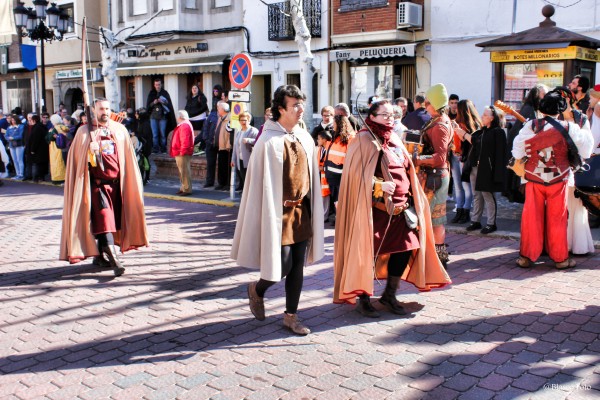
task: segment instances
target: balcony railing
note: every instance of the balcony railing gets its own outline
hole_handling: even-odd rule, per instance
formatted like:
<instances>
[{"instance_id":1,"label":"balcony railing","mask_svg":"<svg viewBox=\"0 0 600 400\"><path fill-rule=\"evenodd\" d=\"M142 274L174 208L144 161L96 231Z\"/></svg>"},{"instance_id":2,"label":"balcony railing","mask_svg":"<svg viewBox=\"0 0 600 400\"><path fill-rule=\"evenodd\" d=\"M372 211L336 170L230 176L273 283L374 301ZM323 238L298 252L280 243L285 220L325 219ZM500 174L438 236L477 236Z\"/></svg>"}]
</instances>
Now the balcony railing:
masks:
<instances>
[{"instance_id":1,"label":"balcony railing","mask_svg":"<svg viewBox=\"0 0 600 400\"><path fill-rule=\"evenodd\" d=\"M295 35L292 20L290 16L290 1L276 3L272 3L268 10L268 34L269 40L274 41L293 40ZM321 37L321 0L303 0L303 11L309 31L312 37Z\"/></svg>"}]
</instances>

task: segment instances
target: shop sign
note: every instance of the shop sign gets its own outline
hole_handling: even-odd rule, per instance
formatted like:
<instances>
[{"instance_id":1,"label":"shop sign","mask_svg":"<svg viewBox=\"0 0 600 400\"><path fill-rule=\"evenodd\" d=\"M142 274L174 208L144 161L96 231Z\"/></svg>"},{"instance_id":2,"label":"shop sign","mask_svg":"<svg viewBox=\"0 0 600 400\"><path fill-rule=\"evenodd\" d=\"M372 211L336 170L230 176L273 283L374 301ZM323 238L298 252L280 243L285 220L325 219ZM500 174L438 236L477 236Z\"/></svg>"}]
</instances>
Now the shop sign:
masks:
<instances>
[{"instance_id":1,"label":"shop sign","mask_svg":"<svg viewBox=\"0 0 600 400\"><path fill-rule=\"evenodd\" d=\"M147 61L163 61L189 58L200 53L205 53L208 49L208 45L205 43L194 43L147 47L135 53L121 52L126 62Z\"/></svg>"},{"instance_id":2,"label":"shop sign","mask_svg":"<svg viewBox=\"0 0 600 400\"><path fill-rule=\"evenodd\" d=\"M55 73L56 79L82 79L82 69L73 69L71 70L60 70ZM99 81L103 80L100 68L94 68L92 69L85 69L88 71L87 75L87 79L91 81Z\"/></svg>"},{"instance_id":3,"label":"shop sign","mask_svg":"<svg viewBox=\"0 0 600 400\"><path fill-rule=\"evenodd\" d=\"M547 49L513 50L505 51L495 51L491 52L490 57L491 62L532 62L558 60L578 59L596 62L600 62L600 51L593 49L584 48L577 46L569 46L565 48Z\"/></svg>"},{"instance_id":4,"label":"shop sign","mask_svg":"<svg viewBox=\"0 0 600 400\"><path fill-rule=\"evenodd\" d=\"M82 76L82 69L74 69L72 70L65 70L57 71L56 74L56 79L70 79L81 78Z\"/></svg>"},{"instance_id":5,"label":"shop sign","mask_svg":"<svg viewBox=\"0 0 600 400\"><path fill-rule=\"evenodd\" d=\"M336 61L349 60L373 58L400 57L404 56L409 57L415 57L415 44L408 44L406 45L384 46L377 47L357 48L334 50L330 51L330 61Z\"/></svg>"}]
</instances>

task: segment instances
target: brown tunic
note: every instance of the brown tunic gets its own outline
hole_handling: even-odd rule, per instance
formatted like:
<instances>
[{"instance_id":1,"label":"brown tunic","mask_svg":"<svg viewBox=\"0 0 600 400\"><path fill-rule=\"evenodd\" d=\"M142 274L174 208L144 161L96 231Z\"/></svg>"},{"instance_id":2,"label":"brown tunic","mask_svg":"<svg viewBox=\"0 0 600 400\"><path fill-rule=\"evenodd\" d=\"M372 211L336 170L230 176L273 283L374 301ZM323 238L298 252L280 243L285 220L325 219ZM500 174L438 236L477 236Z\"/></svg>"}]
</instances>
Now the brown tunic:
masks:
<instances>
[{"instance_id":1,"label":"brown tunic","mask_svg":"<svg viewBox=\"0 0 600 400\"><path fill-rule=\"evenodd\" d=\"M287 207L283 206L282 225L282 245L289 245L307 240L311 237L312 233L309 202L305 197L308 193L310 188L308 161L306 153L300 142L295 139L292 135L287 135L284 141L283 158L283 201L288 200L295 200L304 199L300 205L293 207Z\"/></svg>"}]
</instances>

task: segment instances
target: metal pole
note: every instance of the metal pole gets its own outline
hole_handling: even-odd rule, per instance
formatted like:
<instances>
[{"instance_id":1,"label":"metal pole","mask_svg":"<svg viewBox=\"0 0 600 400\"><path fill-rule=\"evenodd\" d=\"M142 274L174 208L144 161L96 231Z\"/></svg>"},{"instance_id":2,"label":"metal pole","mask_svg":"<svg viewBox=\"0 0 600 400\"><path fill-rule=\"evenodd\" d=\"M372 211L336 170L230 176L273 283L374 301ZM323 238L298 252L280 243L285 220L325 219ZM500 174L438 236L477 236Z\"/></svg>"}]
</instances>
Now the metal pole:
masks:
<instances>
[{"instance_id":1,"label":"metal pole","mask_svg":"<svg viewBox=\"0 0 600 400\"><path fill-rule=\"evenodd\" d=\"M41 107L42 113L47 111L46 104L46 99L45 86L46 88L45 79L45 66L44 49L44 45L45 39L42 38L40 41L41 43L41 100Z\"/></svg>"}]
</instances>

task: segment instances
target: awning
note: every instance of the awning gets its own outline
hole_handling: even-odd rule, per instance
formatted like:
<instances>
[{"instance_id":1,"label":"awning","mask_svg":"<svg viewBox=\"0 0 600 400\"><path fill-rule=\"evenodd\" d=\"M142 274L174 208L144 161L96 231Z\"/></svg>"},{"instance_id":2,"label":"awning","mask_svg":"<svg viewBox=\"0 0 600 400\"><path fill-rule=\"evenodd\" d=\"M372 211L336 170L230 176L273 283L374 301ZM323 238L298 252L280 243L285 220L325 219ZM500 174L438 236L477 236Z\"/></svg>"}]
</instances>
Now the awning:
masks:
<instances>
[{"instance_id":1,"label":"awning","mask_svg":"<svg viewBox=\"0 0 600 400\"><path fill-rule=\"evenodd\" d=\"M224 59L229 56L217 56L215 57L209 57L193 60L179 60L156 63L125 63L117 67L117 75L122 77L129 76L142 76L168 74L181 74L198 73L221 72Z\"/></svg>"},{"instance_id":2,"label":"awning","mask_svg":"<svg viewBox=\"0 0 600 400\"><path fill-rule=\"evenodd\" d=\"M362 59L379 58L413 57L415 56L415 50L416 44L411 43L409 44L386 46L377 46L361 48L347 48L334 50L330 51L330 61L343 61L347 60L349 61Z\"/></svg>"}]
</instances>

